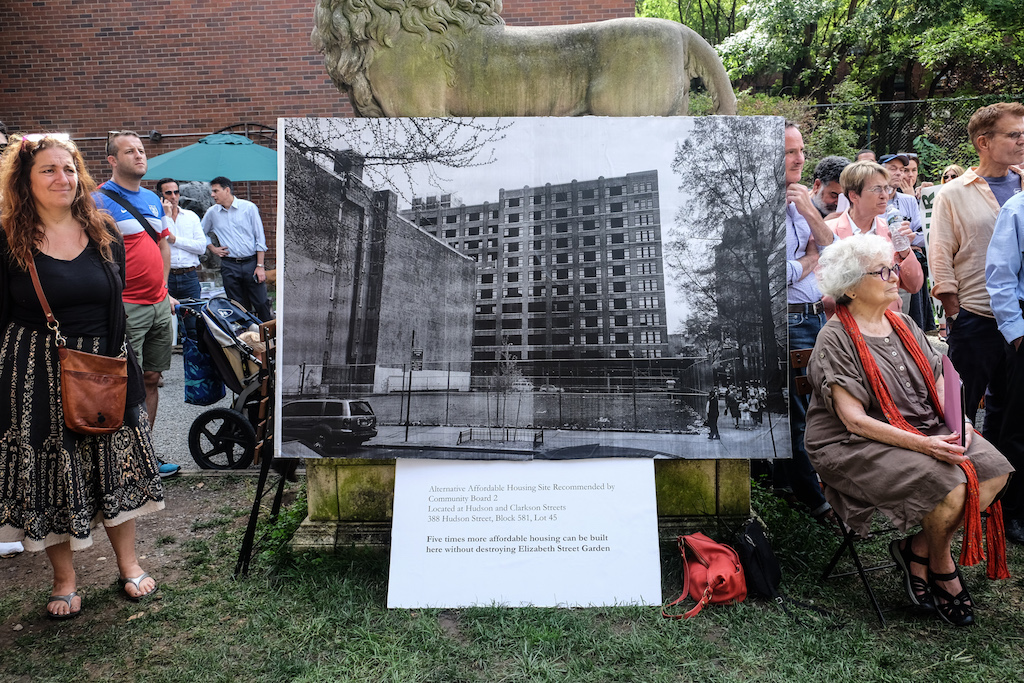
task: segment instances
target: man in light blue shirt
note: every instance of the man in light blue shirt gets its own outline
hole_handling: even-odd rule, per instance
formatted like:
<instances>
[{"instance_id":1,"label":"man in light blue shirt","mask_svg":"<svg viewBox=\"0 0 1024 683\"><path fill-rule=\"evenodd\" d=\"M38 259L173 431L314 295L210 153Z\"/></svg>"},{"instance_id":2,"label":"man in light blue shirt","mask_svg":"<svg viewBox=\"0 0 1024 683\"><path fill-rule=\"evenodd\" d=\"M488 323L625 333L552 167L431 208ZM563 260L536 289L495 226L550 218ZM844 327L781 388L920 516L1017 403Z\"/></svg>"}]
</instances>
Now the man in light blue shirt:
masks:
<instances>
[{"instance_id":1,"label":"man in light blue shirt","mask_svg":"<svg viewBox=\"0 0 1024 683\"><path fill-rule=\"evenodd\" d=\"M273 319L266 290L265 253L267 249L263 225L256 204L233 196L231 180L222 176L211 180L211 194L216 204L207 211L202 220L202 227L207 236L209 251L221 258L221 272L226 296L236 301L249 311L265 322ZM210 237L211 232L217 235L220 246L214 246Z\"/></svg>"},{"instance_id":2,"label":"man in light blue shirt","mask_svg":"<svg viewBox=\"0 0 1024 683\"><path fill-rule=\"evenodd\" d=\"M1006 349L1008 378L1006 389L1005 414L1012 418L1003 421L996 445L1018 472L1016 479L1024 472L1024 395L1024 353L1021 348L1024 337L1024 259L1024 192L1019 192L1006 201L1000 210L988 248L985 268L986 288L990 296L992 309L999 331L1008 344ZM1024 545L1024 488L1019 483L1009 484L1002 500L1007 539Z\"/></svg>"},{"instance_id":3,"label":"man in light blue shirt","mask_svg":"<svg viewBox=\"0 0 1024 683\"><path fill-rule=\"evenodd\" d=\"M813 348L817 334L826 321L821 294L814 271L817 265L819 251L837 239L825 223L813 201L811 192L799 183L805 160L803 137L795 125L788 121L785 129L786 227L787 287L789 350ZM792 442L792 458L776 462L774 483L776 489L791 488L794 495L818 519L830 514L831 508L823 496L818 479L804 448L805 417L808 398L797 396L794 390L795 376L802 371L790 371L790 430Z\"/></svg>"}]
</instances>

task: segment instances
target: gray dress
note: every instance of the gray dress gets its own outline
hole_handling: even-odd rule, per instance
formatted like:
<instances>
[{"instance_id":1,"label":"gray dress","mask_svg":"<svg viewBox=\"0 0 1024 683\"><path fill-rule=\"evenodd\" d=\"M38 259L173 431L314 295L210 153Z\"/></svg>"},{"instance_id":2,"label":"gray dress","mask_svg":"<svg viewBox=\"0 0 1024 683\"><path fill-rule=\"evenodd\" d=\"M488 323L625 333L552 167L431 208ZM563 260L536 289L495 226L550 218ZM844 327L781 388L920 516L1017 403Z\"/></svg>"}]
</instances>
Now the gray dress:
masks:
<instances>
[{"instance_id":1,"label":"gray dress","mask_svg":"<svg viewBox=\"0 0 1024 683\"><path fill-rule=\"evenodd\" d=\"M805 441L807 452L826 489L826 498L846 523L859 533L867 533L874 510L882 511L903 532L913 527L958 485L967 481L962 468L924 454L888 445L850 433L836 414L832 399L832 386L840 385L862 404L870 417L886 422L882 409L870 387L854 344L838 319L834 317L822 329L817 338L808 370L814 392L807 412ZM910 424L928 435L951 433L940 420L929 400L925 381L913 359L894 332L885 337L864 337L897 407ZM1014 471L1012 467L993 445L976 433L967 454L975 465L980 482ZM941 357L934 351L917 325L907 315L901 315L924 351L937 381L941 375Z\"/></svg>"}]
</instances>

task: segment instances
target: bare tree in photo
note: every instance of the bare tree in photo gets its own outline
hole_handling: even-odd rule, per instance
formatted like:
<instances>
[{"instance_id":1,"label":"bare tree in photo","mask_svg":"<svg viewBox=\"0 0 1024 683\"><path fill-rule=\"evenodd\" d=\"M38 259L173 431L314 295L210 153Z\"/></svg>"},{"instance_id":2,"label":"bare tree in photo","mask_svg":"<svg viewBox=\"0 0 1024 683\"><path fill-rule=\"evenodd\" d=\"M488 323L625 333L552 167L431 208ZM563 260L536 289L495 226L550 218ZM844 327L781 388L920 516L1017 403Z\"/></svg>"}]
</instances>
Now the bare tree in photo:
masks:
<instances>
[{"instance_id":1,"label":"bare tree in photo","mask_svg":"<svg viewBox=\"0 0 1024 683\"><path fill-rule=\"evenodd\" d=\"M296 151L317 163L327 162L329 167L344 167L351 163L352 151L359 155L364 181L369 187L393 189L407 203L413 197L405 197L400 188L405 184L400 179L414 185L410 169L417 165L425 165L429 171L429 184L441 192L451 191L443 169L478 167L496 162L493 145L504 138L504 132L513 125L497 119L410 118L396 119L366 118L342 119L309 119L289 119L284 135L286 143Z\"/></svg>"},{"instance_id":2,"label":"bare tree in photo","mask_svg":"<svg viewBox=\"0 0 1024 683\"><path fill-rule=\"evenodd\" d=\"M498 361L493 371L492 382L496 396L496 426L503 427L509 426L507 411L510 396L518 397L517 408L521 407L523 392L529 385L522 371L520 355L512 344L505 337ZM514 426L519 427L519 410L517 409Z\"/></svg>"},{"instance_id":3,"label":"bare tree in photo","mask_svg":"<svg viewBox=\"0 0 1024 683\"><path fill-rule=\"evenodd\" d=\"M763 358L759 380L775 387L784 337L780 339L775 318L783 313L773 302L785 288L782 244L785 238L783 145L777 143L781 121L749 118L727 120L714 117L696 119L693 134L677 145L672 168L679 177L679 190L690 197L688 204L677 213L665 249L666 266L693 307L699 311L716 312L725 334L736 343L742 365L745 351L753 348ZM701 333L701 329L687 330L693 337Z\"/></svg>"}]
</instances>

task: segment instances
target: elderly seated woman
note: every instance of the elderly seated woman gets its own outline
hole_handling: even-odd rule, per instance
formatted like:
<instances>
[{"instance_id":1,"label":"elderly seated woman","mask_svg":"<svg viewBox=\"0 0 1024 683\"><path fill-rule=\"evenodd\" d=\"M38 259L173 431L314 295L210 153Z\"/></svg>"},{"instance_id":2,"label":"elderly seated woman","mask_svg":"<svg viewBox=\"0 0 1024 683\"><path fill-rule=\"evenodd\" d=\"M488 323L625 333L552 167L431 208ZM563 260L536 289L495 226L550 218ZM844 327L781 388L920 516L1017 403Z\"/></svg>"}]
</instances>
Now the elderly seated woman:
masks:
<instances>
[{"instance_id":1,"label":"elderly seated woman","mask_svg":"<svg viewBox=\"0 0 1024 683\"><path fill-rule=\"evenodd\" d=\"M966 515L963 564L980 562L980 510L992 504L1005 486L1013 467L991 444L968 428L964 436L966 447L959 445L961 435L946 429L942 415L943 391L941 357L933 351L921 330L906 316L887 309L898 296L899 270L889 241L877 235L859 235L834 243L821 253L818 281L822 291L837 300L836 314L818 334L808 371L814 391L806 417L806 449L815 468L826 486L826 497L843 520L858 533L867 533L874 511L881 511L904 533L920 523L920 533L891 542L890 551L904 575L904 587L911 602L960 627L974 623L974 606L951 553L952 538ZM989 522L989 575L997 579L1006 577L1005 548L1000 525Z\"/></svg>"}]
</instances>

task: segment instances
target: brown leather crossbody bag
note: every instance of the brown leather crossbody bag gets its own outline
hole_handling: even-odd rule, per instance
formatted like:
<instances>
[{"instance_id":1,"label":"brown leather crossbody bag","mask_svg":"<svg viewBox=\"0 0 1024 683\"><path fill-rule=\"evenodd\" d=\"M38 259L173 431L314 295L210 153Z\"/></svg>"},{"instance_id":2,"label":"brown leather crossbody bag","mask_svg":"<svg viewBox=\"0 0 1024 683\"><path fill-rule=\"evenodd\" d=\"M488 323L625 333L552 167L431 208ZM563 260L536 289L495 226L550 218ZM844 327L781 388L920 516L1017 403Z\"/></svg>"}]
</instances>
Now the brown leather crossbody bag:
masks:
<instances>
[{"instance_id":1,"label":"brown leather crossbody bag","mask_svg":"<svg viewBox=\"0 0 1024 683\"><path fill-rule=\"evenodd\" d=\"M103 435L115 432L122 427L126 405L128 372L126 343L122 343L122 354L117 358L70 349L66 345L66 338L60 333L59 324L53 315L41 286L34 262L29 260L29 272L38 298L45 314L48 328L54 333L60 361L60 392L65 424L70 431L85 435Z\"/></svg>"}]
</instances>

